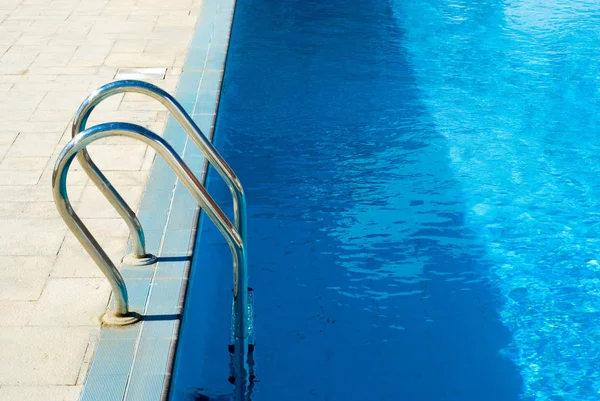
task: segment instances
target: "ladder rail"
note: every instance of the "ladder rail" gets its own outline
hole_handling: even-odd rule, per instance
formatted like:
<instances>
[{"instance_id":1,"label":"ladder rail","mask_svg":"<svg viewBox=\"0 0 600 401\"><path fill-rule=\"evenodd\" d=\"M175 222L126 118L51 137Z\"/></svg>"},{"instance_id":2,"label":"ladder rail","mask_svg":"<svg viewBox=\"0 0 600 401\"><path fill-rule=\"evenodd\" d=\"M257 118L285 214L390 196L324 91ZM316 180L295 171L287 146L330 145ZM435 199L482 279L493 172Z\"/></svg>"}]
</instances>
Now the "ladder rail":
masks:
<instances>
[{"instance_id":1,"label":"ladder rail","mask_svg":"<svg viewBox=\"0 0 600 401\"><path fill-rule=\"evenodd\" d=\"M160 102L174 117L226 183L232 195L235 227L243 240L247 239L246 216L246 203L243 188L236 174L210 142L190 116L175 98L167 92L157 86L147 82L136 80L122 80L105 84L89 95L83 102L76 113L72 127L72 137L85 130L87 122L91 113L97 105L107 98L122 93L136 93L148 96ZM137 217L133 211L92 160L87 150L83 149L78 155L78 160L82 168L125 221L130 231L133 241L133 257L129 261L140 261L135 264L148 264L156 260L148 255L145 248L145 239L143 229ZM234 286L234 296L238 295Z\"/></svg>"},{"instance_id":2,"label":"ladder rail","mask_svg":"<svg viewBox=\"0 0 600 401\"><path fill-rule=\"evenodd\" d=\"M164 139L145 128L131 123L104 123L89 128L79 133L68 143L60 154L53 170L52 184L54 201L61 216L67 225L108 279L114 292L115 310L107 312L103 319L108 324L129 324L138 321L140 317L129 310L127 290L124 280L118 270L100 245L75 212L69 200L67 190L67 177L70 166L77 155L85 150L88 145L100 139L111 136L122 136L136 139L152 147L164 159L226 239L232 253L234 281L235 354L234 363L236 372L241 379L236 384L236 399L241 401L245 399L250 382L248 360L249 323L248 318L248 289L247 258L243 238L229 219L178 154Z\"/></svg>"},{"instance_id":3,"label":"ladder rail","mask_svg":"<svg viewBox=\"0 0 600 401\"><path fill-rule=\"evenodd\" d=\"M103 123L83 131L68 143L60 154L54 168L52 181L54 200L61 215L70 228L74 226L71 220L75 221L75 234L79 241L94 238L70 205L66 189L66 182L68 170L74 158L90 144L102 138L110 136L121 136L130 137L141 141L155 149L165 160L202 208L216 225L226 238L230 246L236 246L243 250L244 243L236 228L182 159L176 152L164 139L141 126L129 123ZM234 285L239 288L240 282L247 282L246 274L240 275L238 270L240 266L235 266L234 271ZM96 262L107 266L110 260L104 252L92 256ZM95 241L82 241L82 243L87 251L90 247L95 251L103 248ZM126 301L123 305L116 306L120 313L127 313ZM115 267L114 277L120 275ZM245 269L245 265L240 268ZM126 300L126 296L121 298Z\"/></svg>"}]
</instances>

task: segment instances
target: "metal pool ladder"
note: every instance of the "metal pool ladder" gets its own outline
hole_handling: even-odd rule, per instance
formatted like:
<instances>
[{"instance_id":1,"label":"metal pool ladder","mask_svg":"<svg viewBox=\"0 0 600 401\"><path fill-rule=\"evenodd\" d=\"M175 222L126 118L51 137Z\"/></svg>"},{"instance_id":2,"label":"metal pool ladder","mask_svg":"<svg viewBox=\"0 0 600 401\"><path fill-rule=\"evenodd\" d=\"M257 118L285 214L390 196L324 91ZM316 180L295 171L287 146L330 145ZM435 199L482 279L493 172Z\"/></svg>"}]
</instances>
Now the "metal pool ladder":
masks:
<instances>
[{"instance_id":1,"label":"metal pool ladder","mask_svg":"<svg viewBox=\"0 0 600 401\"><path fill-rule=\"evenodd\" d=\"M129 228L133 243L133 254L124 259L125 264L144 265L155 263L158 258L147 253L143 229L136 215L91 159L86 147L97 140L112 136L122 136L137 139L152 147L167 163L223 235L230 247L233 259L233 288L232 321L229 350L232 354L234 379L236 386L236 400L246 400L251 375L249 363L254 346L253 331L253 304L248 282L246 246L246 204L242 185L233 171L183 108L170 94L156 86L142 81L125 80L112 82L101 87L87 97L77 111L72 128L73 137L62 150L54 167L52 182L54 200L61 217L110 282L113 291L114 309L107 311L103 318L104 324L123 325L135 323L144 317L129 310L127 290L124 280L112 261L74 211L68 197L66 180L69 168L75 157L94 183L125 221ZM163 104L184 129L229 187L233 197L234 219L233 224L179 155L164 139L147 129L135 124L119 122L100 124L86 129L87 120L95 107L105 99L116 94L132 92L147 95Z\"/></svg>"}]
</instances>

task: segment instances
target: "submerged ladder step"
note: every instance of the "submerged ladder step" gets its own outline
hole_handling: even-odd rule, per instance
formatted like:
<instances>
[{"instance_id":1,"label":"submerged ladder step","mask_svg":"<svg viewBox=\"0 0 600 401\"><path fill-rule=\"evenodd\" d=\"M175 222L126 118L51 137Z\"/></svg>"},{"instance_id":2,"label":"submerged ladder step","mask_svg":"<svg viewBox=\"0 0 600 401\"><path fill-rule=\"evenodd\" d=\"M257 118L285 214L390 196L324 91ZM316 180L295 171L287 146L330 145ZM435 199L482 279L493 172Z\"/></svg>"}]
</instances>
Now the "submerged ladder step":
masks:
<instances>
[{"instance_id":1,"label":"submerged ladder step","mask_svg":"<svg viewBox=\"0 0 600 401\"><path fill-rule=\"evenodd\" d=\"M254 322L254 313L253 296L254 290L249 287L248 290L247 316L248 348L248 352L253 352L255 347ZM234 304L232 301L232 308L230 328L230 335L228 348L230 353L235 353L235 314Z\"/></svg>"},{"instance_id":2,"label":"submerged ladder step","mask_svg":"<svg viewBox=\"0 0 600 401\"><path fill-rule=\"evenodd\" d=\"M248 384L252 387L255 379L254 364L254 359L253 354L255 347L254 322L254 304L253 289L249 287L248 290L247 317L248 351L246 356L247 358L247 375L243 374L242 375L248 378ZM236 340L235 333L235 302L232 302L232 309L230 329L230 339L228 347L230 354L230 370L229 383L236 384L236 377L239 376L239 372L236 372L236 366L239 366L234 359L242 354L235 352L235 344Z\"/></svg>"}]
</instances>

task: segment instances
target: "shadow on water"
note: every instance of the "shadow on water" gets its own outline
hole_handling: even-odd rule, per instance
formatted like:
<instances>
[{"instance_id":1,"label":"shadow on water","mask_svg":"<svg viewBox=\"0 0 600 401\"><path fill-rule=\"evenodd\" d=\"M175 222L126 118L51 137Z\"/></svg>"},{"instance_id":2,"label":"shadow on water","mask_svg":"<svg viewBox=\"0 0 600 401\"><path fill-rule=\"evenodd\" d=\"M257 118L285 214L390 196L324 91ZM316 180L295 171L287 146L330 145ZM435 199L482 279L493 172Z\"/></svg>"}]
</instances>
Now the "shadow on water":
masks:
<instances>
[{"instance_id":1,"label":"shadow on water","mask_svg":"<svg viewBox=\"0 0 600 401\"><path fill-rule=\"evenodd\" d=\"M507 355L511 333L497 320L500 301L491 286L483 280L485 250L464 225L465 205L458 180L451 173L444 139L438 135L419 98L420 92L402 46L404 33L398 28L386 1L257 0L238 2L217 128L217 146L240 176L248 196L251 284L255 288L257 384L253 400L307 400L510 401L520 399L522 379ZM225 399L232 392L228 384L227 345L231 291L231 256L218 231L203 219L191 280L172 393L175 400ZM228 210L231 206L228 190L210 173L208 189Z\"/></svg>"}]
</instances>

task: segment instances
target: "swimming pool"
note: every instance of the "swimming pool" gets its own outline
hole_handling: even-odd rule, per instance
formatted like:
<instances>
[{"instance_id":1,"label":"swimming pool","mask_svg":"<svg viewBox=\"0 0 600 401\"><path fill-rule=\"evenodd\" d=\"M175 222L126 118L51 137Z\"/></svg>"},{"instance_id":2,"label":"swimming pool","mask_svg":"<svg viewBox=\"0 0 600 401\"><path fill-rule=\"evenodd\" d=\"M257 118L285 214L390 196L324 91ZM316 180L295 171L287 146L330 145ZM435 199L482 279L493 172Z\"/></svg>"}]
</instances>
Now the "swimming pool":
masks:
<instances>
[{"instance_id":1,"label":"swimming pool","mask_svg":"<svg viewBox=\"0 0 600 401\"><path fill-rule=\"evenodd\" d=\"M216 130L216 145L239 175L248 195L250 284L255 288L256 334L254 400L393 400L427 401L600 400L600 364L598 229L599 89L600 66L597 60L600 7L592 1L379 1L253 0L237 4ZM231 392L227 349L231 292L231 254L216 228L202 217L190 281L171 394L173 400L227 400ZM231 209L229 191L211 171L207 187L218 202Z\"/></svg>"}]
</instances>

